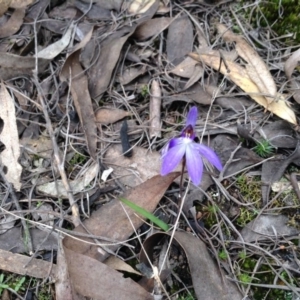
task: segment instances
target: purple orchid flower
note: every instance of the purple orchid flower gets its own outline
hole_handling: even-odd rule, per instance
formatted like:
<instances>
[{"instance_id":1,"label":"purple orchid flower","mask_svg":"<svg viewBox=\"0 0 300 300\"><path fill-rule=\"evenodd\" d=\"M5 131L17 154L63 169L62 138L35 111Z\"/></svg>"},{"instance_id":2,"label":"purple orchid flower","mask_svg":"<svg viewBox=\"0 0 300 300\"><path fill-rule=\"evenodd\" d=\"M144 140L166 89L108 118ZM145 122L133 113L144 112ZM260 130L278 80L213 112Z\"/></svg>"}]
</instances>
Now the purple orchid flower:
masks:
<instances>
[{"instance_id":1,"label":"purple orchid flower","mask_svg":"<svg viewBox=\"0 0 300 300\"><path fill-rule=\"evenodd\" d=\"M183 158L185 159L189 176L192 181L195 185L199 185L201 181L203 172L203 163L202 158L205 158L208 162L214 166L220 171L222 170L222 166L221 162L219 158L213 150L206 146L198 144L194 141L195 137L194 128L196 124L197 118L197 107L193 106L190 110L187 116L186 126L179 137L171 139L167 145L163 148L162 153L162 163L161 174L162 176L166 175L175 169L180 162Z\"/></svg>"}]
</instances>

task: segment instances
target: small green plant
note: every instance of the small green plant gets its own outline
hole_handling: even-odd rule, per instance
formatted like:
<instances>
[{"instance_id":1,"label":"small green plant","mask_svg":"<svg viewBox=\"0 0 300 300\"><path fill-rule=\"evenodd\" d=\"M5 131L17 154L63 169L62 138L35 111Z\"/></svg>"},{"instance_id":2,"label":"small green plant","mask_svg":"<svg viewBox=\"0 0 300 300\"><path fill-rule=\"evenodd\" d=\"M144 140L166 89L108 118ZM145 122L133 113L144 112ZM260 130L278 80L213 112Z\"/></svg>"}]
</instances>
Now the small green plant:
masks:
<instances>
[{"instance_id":1,"label":"small green plant","mask_svg":"<svg viewBox=\"0 0 300 300\"><path fill-rule=\"evenodd\" d=\"M87 157L82 154L76 152L72 158L69 162L70 165L73 166L77 165L81 165L85 163L87 159Z\"/></svg>"},{"instance_id":2,"label":"small green plant","mask_svg":"<svg viewBox=\"0 0 300 300\"><path fill-rule=\"evenodd\" d=\"M195 300L196 299L192 294L188 294L185 296L181 296L177 299L180 300Z\"/></svg>"},{"instance_id":3,"label":"small green plant","mask_svg":"<svg viewBox=\"0 0 300 300\"><path fill-rule=\"evenodd\" d=\"M141 90L141 93L142 97L146 98L149 94L149 90L147 85L144 85Z\"/></svg>"},{"instance_id":4,"label":"small green plant","mask_svg":"<svg viewBox=\"0 0 300 300\"><path fill-rule=\"evenodd\" d=\"M254 220L258 213L258 211L256 210L250 210L249 208L245 207L241 207L240 210L240 214L238 218L236 220L238 225L242 227L243 227L248 223L253 220Z\"/></svg>"},{"instance_id":5,"label":"small green plant","mask_svg":"<svg viewBox=\"0 0 300 300\"><path fill-rule=\"evenodd\" d=\"M6 280L5 277L3 273L1 274L0 275L0 295L2 295L3 290L6 289L11 289L17 292L22 289L22 287L26 279L26 277L17 277L17 279L14 278L14 276L8 276Z\"/></svg>"},{"instance_id":6,"label":"small green plant","mask_svg":"<svg viewBox=\"0 0 300 300\"><path fill-rule=\"evenodd\" d=\"M228 258L228 254L226 250L222 250L218 253L218 257L222 260L226 260Z\"/></svg>"},{"instance_id":7,"label":"small green plant","mask_svg":"<svg viewBox=\"0 0 300 300\"><path fill-rule=\"evenodd\" d=\"M269 156L274 153L274 148L268 140L263 140L259 142L258 142L256 146L255 146L253 150L254 150L256 154L263 158L265 158Z\"/></svg>"},{"instance_id":8,"label":"small green plant","mask_svg":"<svg viewBox=\"0 0 300 300\"><path fill-rule=\"evenodd\" d=\"M243 273L239 275L238 274L238 278L242 283L246 284L249 284L251 281L251 277L247 274Z\"/></svg>"},{"instance_id":9,"label":"small green plant","mask_svg":"<svg viewBox=\"0 0 300 300\"><path fill-rule=\"evenodd\" d=\"M247 258L247 254L246 251L240 251L238 254L239 258L243 260L245 260Z\"/></svg>"}]
</instances>

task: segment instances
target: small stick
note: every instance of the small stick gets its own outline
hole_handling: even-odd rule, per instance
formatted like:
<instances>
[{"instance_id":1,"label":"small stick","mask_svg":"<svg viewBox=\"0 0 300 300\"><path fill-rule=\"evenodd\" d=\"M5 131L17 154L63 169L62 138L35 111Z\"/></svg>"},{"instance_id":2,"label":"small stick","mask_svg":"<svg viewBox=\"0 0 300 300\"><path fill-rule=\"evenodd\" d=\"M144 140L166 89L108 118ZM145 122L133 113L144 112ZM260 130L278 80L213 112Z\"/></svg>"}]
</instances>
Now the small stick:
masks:
<instances>
[{"instance_id":1,"label":"small stick","mask_svg":"<svg viewBox=\"0 0 300 300\"><path fill-rule=\"evenodd\" d=\"M149 132L150 138L155 137L161 137L161 90L158 81L154 80L153 80L151 85L150 106L150 127Z\"/></svg>"}]
</instances>

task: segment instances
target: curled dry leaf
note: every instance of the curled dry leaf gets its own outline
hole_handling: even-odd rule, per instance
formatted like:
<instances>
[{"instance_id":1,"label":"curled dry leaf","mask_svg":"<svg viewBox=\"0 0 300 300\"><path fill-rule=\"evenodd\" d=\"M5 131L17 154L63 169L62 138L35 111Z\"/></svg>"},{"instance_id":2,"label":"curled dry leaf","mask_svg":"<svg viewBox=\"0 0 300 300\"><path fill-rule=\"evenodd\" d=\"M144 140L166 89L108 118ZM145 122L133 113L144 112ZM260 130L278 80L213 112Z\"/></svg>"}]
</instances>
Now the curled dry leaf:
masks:
<instances>
[{"instance_id":1,"label":"curled dry leaf","mask_svg":"<svg viewBox=\"0 0 300 300\"><path fill-rule=\"evenodd\" d=\"M150 107L149 112L150 110L150 127L149 132L150 138L155 137L161 137L161 117L160 119L161 113L161 91L159 83L157 80L153 80L151 86Z\"/></svg>"},{"instance_id":2,"label":"curled dry leaf","mask_svg":"<svg viewBox=\"0 0 300 300\"><path fill-rule=\"evenodd\" d=\"M243 37L235 34L224 25L222 24L218 24L217 27L219 33L221 34L225 41L232 42L236 42L236 49L240 57L242 57L247 63L246 68L248 75L252 81L256 84L261 94L264 95L267 102L269 104L278 99L277 90L276 85L270 72L267 65L265 64L263 60L258 54L243 38Z\"/></svg>"},{"instance_id":3,"label":"curled dry leaf","mask_svg":"<svg viewBox=\"0 0 300 300\"><path fill-rule=\"evenodd\" d=\"M284 68L286 75L290 82L293 93L293 97L297 103L300 103L300 90L299 92L300 86L300 82L296 78L292 78L292 74L295 68L299 65L300 57L300 49L299 49L296 51L289 57L284 66Z\"/></svg>"},{"instance_id":4,"label":"curled dry leaf","mask_svg":"<svg viewBox=\"0 0 300 300\"><path fill-rule=\"evenodd\" d=\"M1 153L1 166L7 168L6 177L9 182L13 184L16 190L19 191L21 187L21 181L20 183L22 168L18 161L20 154L20 150L19 139L16 121L16 116L14 102L7 90L3 82L1 83L0 98L0 119L3 123L3 129L0 128L0 141L4 144L5 148Z\"/></svg>"},{"instance_id":5,"label":"curled dry leaf","mask_svg":"<svg viewBox=\"0 0 300 300\"><path fill-rule=\"evenodd\" d=\"M95 113L95 117L96 123L105 124L115 123L116 122L126 117L131 115L131 113L120 109L100 108Z\"/></svg>"},{"instance_id":6,"label":"curled dry leaf","mask_svg":"<svg viewBox=\"0 0 300 300\"><path fill-rule=\"evenodd\" d=\"M219 71L230 79L248 94L253 99L259 104L271 112L283 119L293 124L297 125L296 117L294 112L288 105L283 94L277 94L276 101L269 103L264 96L261 95L261 92L256 84L252 80L249 76L247 70L234 62L228 61L226 63L228 68L230 71L228 74L226 67L222 64L220 65L220 58L213 55L199 55L196 53L190 53L189 56L198 61L203 62L216 70L221 70Z\"/></svg>"}]
</instances>

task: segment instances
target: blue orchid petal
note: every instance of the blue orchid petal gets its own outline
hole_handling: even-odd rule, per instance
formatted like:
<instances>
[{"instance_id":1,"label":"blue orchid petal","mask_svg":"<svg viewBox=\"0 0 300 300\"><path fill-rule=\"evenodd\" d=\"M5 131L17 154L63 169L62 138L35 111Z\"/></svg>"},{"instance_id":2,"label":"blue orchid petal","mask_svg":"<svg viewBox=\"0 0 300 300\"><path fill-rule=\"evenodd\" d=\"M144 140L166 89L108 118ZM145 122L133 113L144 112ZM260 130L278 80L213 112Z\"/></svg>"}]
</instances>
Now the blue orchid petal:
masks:
<instances>
[{"instance_id":1,"label":"blue orchid petal","mask_svg":"<svg viewBox=\"0 0 300 300\"><path fill-rule=\"evenodd\" d=\"M214 166L220 171L223 169L222 164L219 158L215 152L210 148L206 146L198 144L195 144L195 146L198 152L202 156L211 164Z\"/></svg>"},{"instance_id":2,"label":"blue orchid petal","mask_svg":"<svg viewBox=\"0 0 300 300\"><path fill-rule=\"evenodd\" d=\"M194 128L196 124L197 118L198 113L197 108L198 107L194 106L189 110L189 112L187 116L186 124L185 128L186 127L189 125L190 125Z\"/></svg>"},{"instance_id":3,"label":"blue orchid petal","mask_svg":"<svg viewBox=\"0 0 300 300\"><path fill-rule=\"evenodd\" d=\"M197 148L197 144L193 142L193 143L188 144L186 148L186 161L188 173L192 181L195 185L199 185L201 181L203 172L203 164L202 159Z\"/></svg>"},{"instance_id":4,"label":"blue orchid petal","mask_svg":"<svg viewBox=\"0 0 300 300\"><path fill-rule=\"evenodd\" d=\"M171 148L170 149L170 146L168 151L163 158L162 164L161 173L162 176L166 175L175 169L182 159L186 151L186 144L181 141L177 141L180 139L174 139L176 144L176 145Z\"/></svg>"}]
</instances>

